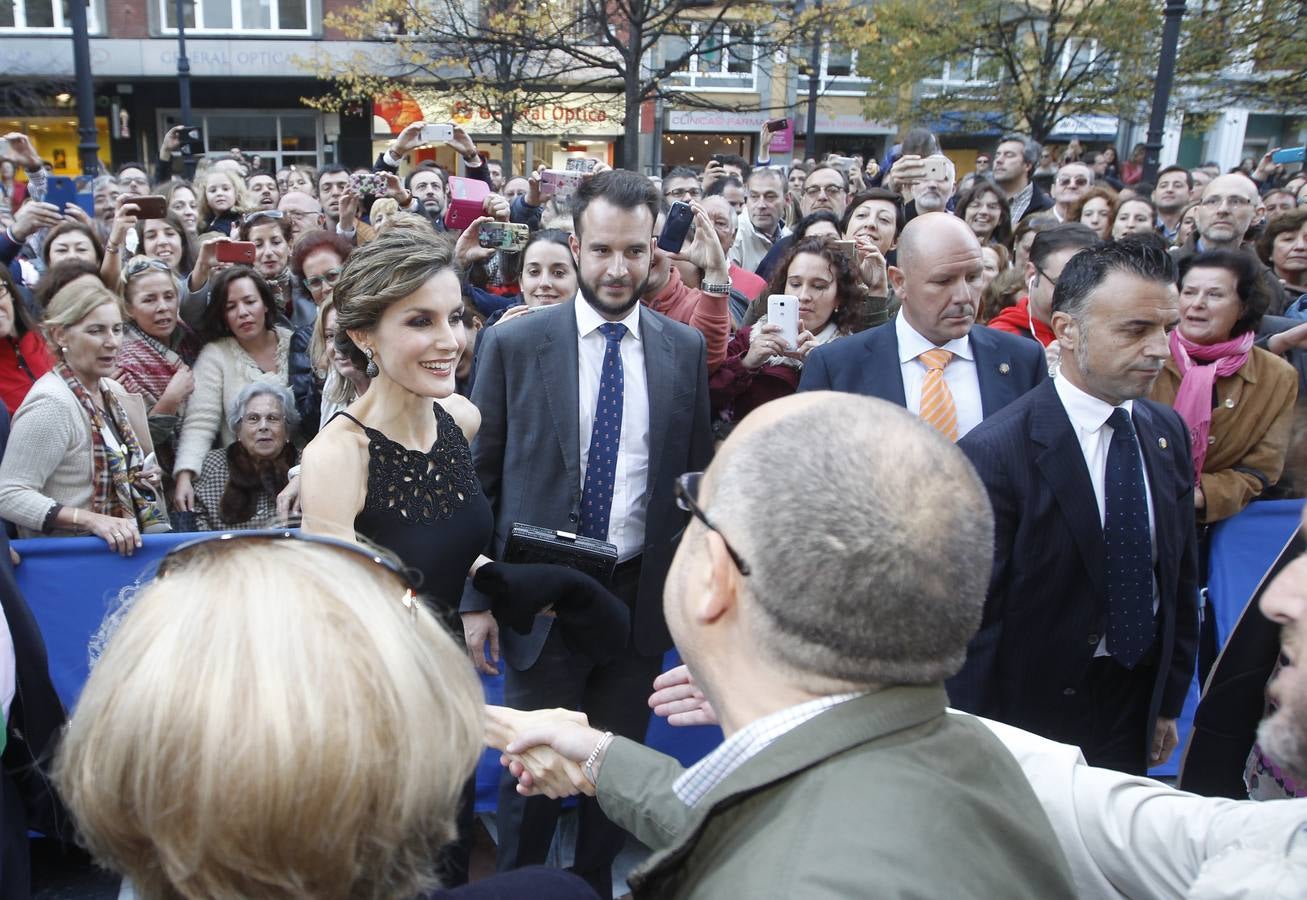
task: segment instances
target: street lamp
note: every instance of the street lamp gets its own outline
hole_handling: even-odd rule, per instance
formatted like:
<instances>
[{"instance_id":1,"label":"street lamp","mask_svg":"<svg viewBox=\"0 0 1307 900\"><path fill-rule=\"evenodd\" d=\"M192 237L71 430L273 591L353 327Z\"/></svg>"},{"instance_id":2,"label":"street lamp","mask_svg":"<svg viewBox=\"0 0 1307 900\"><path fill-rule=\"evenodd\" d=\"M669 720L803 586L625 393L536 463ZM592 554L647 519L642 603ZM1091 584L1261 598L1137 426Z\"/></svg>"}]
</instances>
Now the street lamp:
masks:
<instances>
[{"instance_id":1,"label":"street lamp","mask_svg":"<svg viewBox=\"0 0 1307 900\"><path fill-rule=\"evenodd\" d=\"M177 67L178 75L181 125L191 126L192 118L190 87L190 66L186 52L184 19L186 0L175 0L178 41ZM196 162L192 154L192 148L189 140L183 143L185 149L183 154L184 168L188 179L193 177Z\"/></svg>"},{"instance_id":2,"label":"street lamp","mask_svg":"<svg viewBox=\"0 0 1307 900\"><path fill-rule=\"evenodd\" d=\"M1181 22L1186 9L1186 0L1166 0L1164 10L1164 24L1157 76L1148 131L1145 145L1146 154L1142 179L1151 184L1156 183L1168 104L1173 84Z\"/></svg>"},{"instance_id":3,"label":"street lamp","mask_svg":"<svg viewBox=\"0 0 1307 900\"><path fill-rule=\"evenodd\" d=\"M90 60L88 30L85 0L72 0L69 5L73 43L79 142L78 151L84 177L93 177L99 174L99 165L94 91Z\"/></svg>"}]
</instances>

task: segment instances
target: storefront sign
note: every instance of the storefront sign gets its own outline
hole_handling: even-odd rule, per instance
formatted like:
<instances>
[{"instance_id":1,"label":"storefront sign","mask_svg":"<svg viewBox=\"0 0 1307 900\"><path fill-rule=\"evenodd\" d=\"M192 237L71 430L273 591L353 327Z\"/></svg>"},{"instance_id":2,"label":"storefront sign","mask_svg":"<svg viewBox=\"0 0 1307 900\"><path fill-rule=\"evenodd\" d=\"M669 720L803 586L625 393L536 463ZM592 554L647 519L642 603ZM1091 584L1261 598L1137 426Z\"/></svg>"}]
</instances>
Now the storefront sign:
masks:
<instances>
[{"instance_id":1,"label":"storefront sign","mask_svg":"<svg viewBox=\"0 0 1307 900\"><path fill-rule=\"evenodd\" d=\"M308 60L350 59L354 53L376 53L376 45L367 42L221 39L196 39L188 36L187 53L193 77L309 77ZM175 77L177 72L177 42L171 38L147 39L92 39L90 45L92 70L96 78ZM0 44L0 70L13 75L56 76L73 74L72 42L67 36L45 37L6 37Z\"/></svg>"},{"instance_id":2,"label":"storefront sign","mask_svg":"<svg viewBox=\"0 0 1307 900\"><path fill-rule=\"evenodd\" d=\"M521 112L514 123L515 136L552 135L584 136L589 135L618 135L624 132L624 105L621 97L616 94L558 94L556 99L529 108ZM456 123L473 135L498 136L501 128L489 111L465 100L418 89L410 92L426 121ZM386 117L393 129L404 127Z\"/></svg>"},{"instance_id":3,"label":"storefront sign","mask_svg":"<svg viewBox=\"0 0 1307 900\"><path fill-rule=\"evenodd\" d=\"M665 130L671 132L749 133L757 134L769 117L766 113L705 110L667 110Z\"/></svg>"}]
</instances>

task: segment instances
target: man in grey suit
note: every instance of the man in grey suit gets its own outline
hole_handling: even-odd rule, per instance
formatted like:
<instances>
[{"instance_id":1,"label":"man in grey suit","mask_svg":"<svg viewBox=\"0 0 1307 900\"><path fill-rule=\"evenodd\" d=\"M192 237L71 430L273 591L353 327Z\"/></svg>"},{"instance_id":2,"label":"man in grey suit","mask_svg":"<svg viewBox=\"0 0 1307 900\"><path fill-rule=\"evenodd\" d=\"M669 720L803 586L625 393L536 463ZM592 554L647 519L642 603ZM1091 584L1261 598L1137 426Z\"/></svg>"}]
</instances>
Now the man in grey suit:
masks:
<instances>
[{"instance_id":1,"label":"man in grey suit","mask_svg":"<svg viewBox=\"0 0 1307 900\"><path fill-rule=\"evenodd\" d=\"M569 647L549 616L539 616L530 634L497 630L488 599L469 586L462 607L465 635L473 663L491 673L502 642L506 703L521 709L561 707L584 710L593 721L636 741L643 740L650 713L644 699L671 643L661 608L663 582L686 518L676 504L673 487L684 472L704 469L711 455L705 340L700 332L656 313L639 302L650 271L653 225L661 198L649 180L617 169L594 176L579 189L573 203L576 232L570 243L578 266L579 299L534 311L484 333L473 400L483 419L471 450L478 475L496 516L491 557L501 557L513 523L546 527L610 541L617 546L619 562L611 587L631 608L632 629L628 645L615 661L599 666ZM500 870L544 862L553 836L560 804L543 798L522 799L506 777L498 804ZM602 896L611 896L611 865L625 837L590 800L581 805L574 870L593 884Z\"/></svg>"},{"instance_id":2,"label":"man in grey suit","mask_svg":"<svg viewBox=\"0 0 1307 900\"><path fill-rule=\"evenodd\" d=\"M992 515L982 483L959 450L901 408L880 400L823 392L775 400L756 410L733 432L704 476L683 481L681 499L693 516L668 577L664 600L671 634L723 728L725 742L692 768L633 742L545 712L521 717L506 751L516 755L546 745L580 772L547 765L523 781L526 790L595 792L602 808L655 851L630 879L636 898L768 898L939 897L1069 898L1075 896L1065 859L1048 820L1018 764L985 725L971 717L945 714L944 679L958 670L982 612L992 551ZM775 461L803 459L823 477L794 480Z\"/></svg>"}]
</instances>

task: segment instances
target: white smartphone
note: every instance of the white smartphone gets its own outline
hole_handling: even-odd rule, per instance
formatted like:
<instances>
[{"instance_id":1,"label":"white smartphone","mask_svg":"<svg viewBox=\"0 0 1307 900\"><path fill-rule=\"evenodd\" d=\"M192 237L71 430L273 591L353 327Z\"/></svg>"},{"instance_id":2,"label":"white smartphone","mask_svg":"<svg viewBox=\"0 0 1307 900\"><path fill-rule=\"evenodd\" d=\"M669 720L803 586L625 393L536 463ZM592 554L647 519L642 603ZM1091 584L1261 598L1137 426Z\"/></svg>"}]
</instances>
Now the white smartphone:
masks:
<instances>
[{"instance_id":1,"label":"white smartphone","mask_svg":"<svg viewBox=\"0 0 1307 900\"><path fill-rule=\"evenodd\" d=\"M9 141L6 139L0 139L0 156L4 156L7 157L10 151Z\"/></svg>"},{"instance_id":2,"label":"white smartphone","mask_svg":"<svg viewBox=\"0 0 1307 900\"><path fill-rule=\"evenodd\" d=\"M791 295L781 295L773 294L768 296L768 309L767 316L768 324L778 325L781 329L781 335L790 351L797 350L797 342L799 331L798 308L798 297Z\"/></svg>"},{"instance_id":3,"label":"white smartphone","mask_svg":"<svg viewBox=\"0 0 1307 900\"><path fill-rule=\"evenodd\" d=\"M924 178L928 180L943 181L948 180L948 163L946 159L942 157L928 157L923 160Z\"/></svg>"},{"instance_id":4,"label":"white smartphone","mask_svg":"<svg viewBox=\"0 0 1307 900\"><path fill-rule=\"evenodd\" d=\"M452 140L454 127L451 123L425 124L420 133L420 140L423 145L448 142Z\"/></svg>"}]
</instances>

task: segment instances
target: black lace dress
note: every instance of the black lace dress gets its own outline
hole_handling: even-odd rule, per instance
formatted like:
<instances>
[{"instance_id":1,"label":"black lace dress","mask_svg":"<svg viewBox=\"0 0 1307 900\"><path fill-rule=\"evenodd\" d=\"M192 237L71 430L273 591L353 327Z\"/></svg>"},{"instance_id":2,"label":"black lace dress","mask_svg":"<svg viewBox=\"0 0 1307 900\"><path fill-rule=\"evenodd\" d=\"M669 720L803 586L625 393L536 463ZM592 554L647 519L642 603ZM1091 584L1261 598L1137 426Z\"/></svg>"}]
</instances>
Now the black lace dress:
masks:
<instances>
[{"instance_id":1,"label":"black lace dress","mask_svg":"<svg viewBox=\"0 0 1307 900\"><path fill-rule=\"evenodd\" d=\"M418 589L435 611L446 619L456 635L462 635L458 609L468 571L475 559L488 546L493 528L493 514L473 467L469 446L460 427L438 402L433 404L439 434L432 448L425 453L406 448L344 412L339 413L361 426L369 440L369 460L366 501L353 526L360 535L392 553L414 574Z\"/></svg>"}]
</instances>

